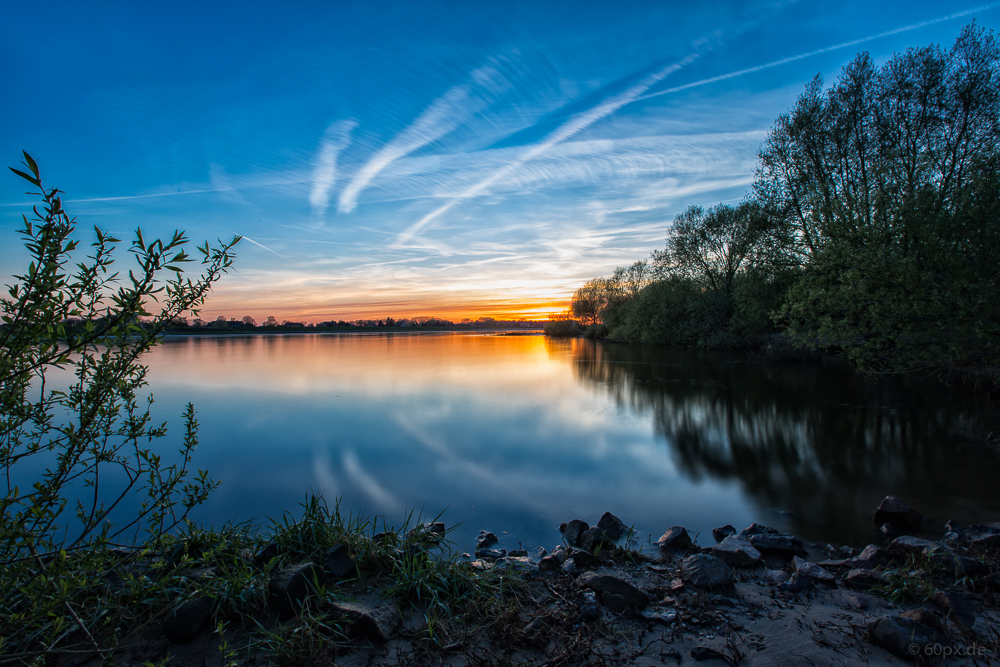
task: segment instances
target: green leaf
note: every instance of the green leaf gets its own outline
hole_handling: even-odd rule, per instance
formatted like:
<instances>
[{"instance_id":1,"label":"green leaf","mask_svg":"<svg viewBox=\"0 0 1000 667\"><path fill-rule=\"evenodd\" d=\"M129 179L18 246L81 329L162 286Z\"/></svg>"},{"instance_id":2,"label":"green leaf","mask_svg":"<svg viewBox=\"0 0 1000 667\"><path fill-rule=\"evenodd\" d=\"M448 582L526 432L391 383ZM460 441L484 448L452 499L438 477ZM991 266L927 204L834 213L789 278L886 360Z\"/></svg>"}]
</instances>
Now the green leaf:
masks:
<instances>
[{"instance_id":1,"label":"green leaf","mask_svg":"<svg viewBox=\"0 0 1000 667\"><path fill-rule=\"evenodd\" d=\"M25 162L36 178L36 179L40 180L40 174L36 163L32 157L24 151L21 151L25 159Z\"/></svg>"},{"instance_id":2,"label":"green leaf","mask_svg":"<svg viewBox=\"0 0 1000 667\"><path fill-rule=\"evenodd\" d=\"M19 170L12 167L9 167L10 170L19 176L37 186L41 185L40 184L40 180Z\"/></svg>"}]
</instances>

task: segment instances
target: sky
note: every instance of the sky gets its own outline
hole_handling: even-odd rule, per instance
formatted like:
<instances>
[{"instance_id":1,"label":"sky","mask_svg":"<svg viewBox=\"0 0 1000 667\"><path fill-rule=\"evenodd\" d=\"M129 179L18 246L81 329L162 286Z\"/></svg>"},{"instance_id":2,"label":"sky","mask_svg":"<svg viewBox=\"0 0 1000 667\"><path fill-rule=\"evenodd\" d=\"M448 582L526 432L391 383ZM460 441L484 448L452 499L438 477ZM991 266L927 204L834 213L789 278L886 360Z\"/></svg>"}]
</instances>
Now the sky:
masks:
<instances>
[{"instance_id":1,"label":"sky","mask_svg":"<svg viewBox=\"0 0 1000 667\"><path fill-rule=\"evenodd\" d=\"M217 284L201 316L305 321L418 316L537 319L565 310L576 287L660 249L673 218L689 206L740 201L752 188L757 152L778 115L788 110L817 73L830 83L858 52L868 51L878 65L909 47L952 43L967 23L1000 28L1000 3L899 1L873 2L436 2L183 3L7 3L0 27L0 158L16 167L24 149L38 161L45 185L59 188L84 242L92 241L94 225L129 240L139 226L147 239L184 229L195 244L242 235L234 270ZM0 175L0 279L7 283L27 265L17 232L32 202L18 178Z\"/></svg>"}]
</instances>

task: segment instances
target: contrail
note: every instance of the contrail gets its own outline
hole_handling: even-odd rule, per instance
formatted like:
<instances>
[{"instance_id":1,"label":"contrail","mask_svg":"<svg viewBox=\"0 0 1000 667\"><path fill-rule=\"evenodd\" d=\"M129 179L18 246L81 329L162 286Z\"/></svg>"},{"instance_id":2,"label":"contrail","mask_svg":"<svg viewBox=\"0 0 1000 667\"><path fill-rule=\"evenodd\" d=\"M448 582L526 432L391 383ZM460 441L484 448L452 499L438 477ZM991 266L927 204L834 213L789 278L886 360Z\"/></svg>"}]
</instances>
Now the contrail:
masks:
<instances>
[{"instance_id":1,"label":"contrail","mask_svg":"<svg viewBox=\"0 0 1000 667\"><path fill-rule=\"evenodd\" d=\"M257 246L282 258L285 259L285 256L260 243L245 235L234 232L233 233Z\"/></svg>"},{"instance_id":2,"label":"contrail","mask_svg":"<svg viewBox=\"0 0 1000 667\"><path fill-rule=\"evenodd\" d=\"M487 188L500 180L522 165L544 153L557 144L585 129L597 121L633 101L650 87L680 69L695 61L700 54L694 53L653 73L621 93L610 98L590 109L575 115L554 131L540 143L534 145L509 164L498 170L425 216L405 230L396 238L396 247L407 242L434 220L455 206L461 201L477 196Z\"/></svg>"},{"instance_id":3,"label":"contrail","mask_svg":"<svg viewBox=\"0 0 1000 667\"><path fill-rule=\"evenodd\" d=\"M846 48L885 37L910 31L924 27L966 16L978 12L993 9L1000 6L1000 1L917 23L882 32L868 36L788 57L760 65L697 81L648 94L634 100L640 101L704 85L745 75L836 50Z\"/></svg>"}]
</instances>

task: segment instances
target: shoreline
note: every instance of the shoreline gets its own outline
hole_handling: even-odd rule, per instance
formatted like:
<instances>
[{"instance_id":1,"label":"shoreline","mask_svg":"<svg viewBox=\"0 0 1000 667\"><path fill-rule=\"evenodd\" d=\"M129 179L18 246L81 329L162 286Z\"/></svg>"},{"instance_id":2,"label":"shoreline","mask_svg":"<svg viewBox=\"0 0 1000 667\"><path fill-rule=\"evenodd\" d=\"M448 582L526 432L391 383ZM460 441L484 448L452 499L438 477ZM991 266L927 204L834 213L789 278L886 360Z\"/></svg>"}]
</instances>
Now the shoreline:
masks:
<instances>
[{"instance_id":1,"label":"shoreline","mask_svg":"<svg viewBox=\"0 0 1000 667\"><path fill-rule=\"evenodd\" d=\"M576 518L561 526L563 540L550 551L506 551L497 536L482 530L472 553L458 554L447 545L448 529L440 520L394 530L362 516L346 518L317 499L306 505L304 516L266 533L200 531L193 529L158 550L115 551L104 584L111 598L143 585L167 587L172 593L128 632L112 652L114 665L138 665L168 659L171 665L335 664L340 665L730 665L899 665L915 658L922 664L992 664L1000 653L1000 526L963 526L951 521L939 541L912 536L920 526L919 513L889 496L874 513L886 540L861 550L827 544L827 558L808 557L806 545L794 536L756 523L738 532L732 525L719 528L700 546L682 526L667 527L654 555L635 550L636 540L620 519L606 512L593 527ZM50 664L99 665L98 657L80 662L77 655Z\"/></svg>"}]
</instances>

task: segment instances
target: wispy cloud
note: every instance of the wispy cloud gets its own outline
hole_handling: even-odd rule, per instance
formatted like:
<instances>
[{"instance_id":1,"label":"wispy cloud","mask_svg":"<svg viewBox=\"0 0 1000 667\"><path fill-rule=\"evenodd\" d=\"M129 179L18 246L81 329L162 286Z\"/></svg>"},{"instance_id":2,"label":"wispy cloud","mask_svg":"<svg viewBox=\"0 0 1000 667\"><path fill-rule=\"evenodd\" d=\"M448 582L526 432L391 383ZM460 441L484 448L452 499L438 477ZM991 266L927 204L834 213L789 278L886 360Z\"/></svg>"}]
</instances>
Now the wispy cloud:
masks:
<instances>
[{"instance_id":1,"label":"wispy cloud","mask_svg":"<svg viewBox=\"0 0 1000 667\"><path fill-rule=\"evenodd\" d=\"M668 65L649 75L623 92L616 95L585 111L575 115L550 134L541 142L530 147L510 163L496 171L426 215L402 232L396 240L396 245L403 245L424 229L432 222L462 201L478 196L484 192L491 186L514 172L527 162L545 153L550 149L639 97L652 86L671 74L693 62L699 57L699 53L692 53L680 61Z\"/></svg>"},{"instance_id":2,"label":"wispy cloud","mask_svg":"<svg viewBox=\"0 0 1000 667\"><path fill-rule=\"evenodd\" d=\"M348 120L339 120L330 124L325 133L316 156L314 168L312 174L312 186L309 199L314 214L321 219L329 205L330 191L336 181L338 155L350 144L350 134L357 125L356 121Z\"/></svg>"},{"instance_id":3,"label":"wispy cloud","mask_svg":"<svg viewBox=\"0 0 1000 667\"><path fill-rule=\"evenodd\" d=\"M239 235L243 239L259 247L280 257L285 258L285 256L279 253L259 242L243 234L239 234L236 232L232 233Z\"/></svg>"},{"instance_id":4,"label":"wispy cloud","mask_svg":"<svg viewBox=\"0 0 1000 667\"><path fill-rule=\"evenodd\" d=\"M389 512L397 511L401 508L401 504L395 496L389 491L372 475L363 468L354 450L346 449L342 453L342 463L343 469L348 478L367 496L370 501L384 511Z\"/></svg>"},{"instance_id":5,"label":"wispy cloud","mask_svg":"<svg viewBox=\"0 0 1000 667\"><path fill-rule=\"evenodd\" d=\"M495 98L497 94L509 86L505 78L493 67L482 67L473 72L468 83L453 87L421 113L412 124L398 134L369 160L354 176L341 193L339 200L339 211L350 212L357 206L358 196L380 172L397 160L420 148L437 140L453 131L468 119L488 106Z\"/></svg>"}]
</instances>

